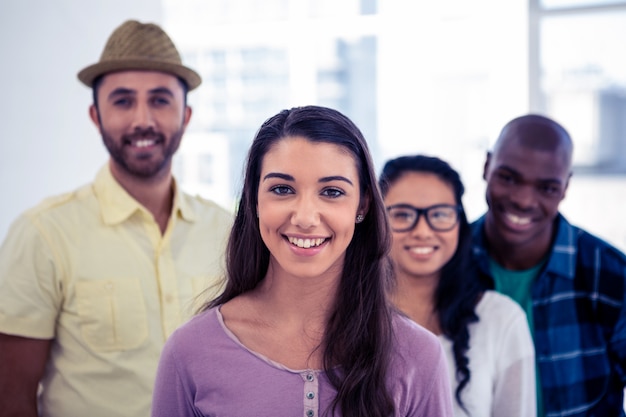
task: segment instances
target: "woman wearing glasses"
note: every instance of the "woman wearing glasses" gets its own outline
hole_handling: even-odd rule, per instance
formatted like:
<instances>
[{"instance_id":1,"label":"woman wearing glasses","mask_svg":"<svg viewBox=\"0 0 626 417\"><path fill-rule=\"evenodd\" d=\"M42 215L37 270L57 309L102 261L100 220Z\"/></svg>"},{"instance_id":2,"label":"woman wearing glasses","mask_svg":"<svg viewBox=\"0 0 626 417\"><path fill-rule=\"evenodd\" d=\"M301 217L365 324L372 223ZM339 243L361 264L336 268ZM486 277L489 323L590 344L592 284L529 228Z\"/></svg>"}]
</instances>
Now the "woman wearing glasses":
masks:
<instances>
[{"instance_id":1,"label":"woman wearing glasses","mask_svg":"<svg viewBox=\"0 0 626 417\"><path fill-rule=\"evenodd\" d=\"M417 155L404 156L388 161L383 168L379 181L393 234L391 255L396 275L395 285L390 291L390 298L397 307L416 322L439 336L448 357L451 387L455 398L455 416L526 417L535 415L535 378L534 349L525 314L515 302L505 296L490 290L477 279L470 266L471 233L461 201L464 189L458 173L439 158Z\"/></svg>"}]
</instances>

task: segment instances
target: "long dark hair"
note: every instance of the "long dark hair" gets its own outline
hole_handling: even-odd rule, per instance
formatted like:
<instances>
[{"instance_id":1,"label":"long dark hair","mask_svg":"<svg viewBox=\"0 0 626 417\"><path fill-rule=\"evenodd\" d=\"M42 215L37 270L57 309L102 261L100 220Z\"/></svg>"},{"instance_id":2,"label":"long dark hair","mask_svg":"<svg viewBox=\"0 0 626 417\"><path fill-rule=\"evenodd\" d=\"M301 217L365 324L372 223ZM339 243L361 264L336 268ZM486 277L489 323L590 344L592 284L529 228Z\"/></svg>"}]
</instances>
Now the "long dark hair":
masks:
<instances>
[{"instance_id":1,"label":"long dark hair","mask_svg":"<svg viewBox=\"0 0 626 417\"><path fill-rule=\"evenodd\" d=\"M469 360L466 355L469 345L469 333L468 326L479 319L475 312L476 305L485 289L484 285L479 281L472 268L471 261L471 230L462 203L462 197L464 193L464 187L459 175L449 164L439 158L421 155L399 157L386 162L380 175L379 184L382 194L386 195L392 185L405 174L409 172L428 173L433 174L452 187L456 203L461 207L459 226L459 235L458 246L452 258L442 267L437 287L434 296L435 313L437 314L443 334L452 341L454 359L458 384L455 393L456 400L463 409L465 408L461 399L461 392L470 380Z\"/></svg>"},{"instance_id":2,"label":"long dark hair","mask_svg":"<svg viewBox=\"0 0 626 417\"><path fill-rule=\"evenodd\" d=\"M262 160L275 143L288 137L302 137L312 142L324 142L343 146L354 158L359 175L361 200L369 199L369 208L363 221L356 225L354 235L347 249L340 281L322 342L324 369L338 393L332 404L332 409L339 408L343 416L361 417L366 416L378 417L394 415L394 404L386 386L392 336L391 309L386 300L385 290L392 275L387 257L391 241L391 236L381 195L378 190L375 169L365 140L359 129L346 116L335 110L315 105L284 110L264 122L255 136L247 157L242 192L227 246L226 261L227 279L224 291L217 298L206 305L204 309L220 305L239 295L255 288L265 276L268 268L270 253L261 238L256 212Z\"/></svg>"}]
</instances>

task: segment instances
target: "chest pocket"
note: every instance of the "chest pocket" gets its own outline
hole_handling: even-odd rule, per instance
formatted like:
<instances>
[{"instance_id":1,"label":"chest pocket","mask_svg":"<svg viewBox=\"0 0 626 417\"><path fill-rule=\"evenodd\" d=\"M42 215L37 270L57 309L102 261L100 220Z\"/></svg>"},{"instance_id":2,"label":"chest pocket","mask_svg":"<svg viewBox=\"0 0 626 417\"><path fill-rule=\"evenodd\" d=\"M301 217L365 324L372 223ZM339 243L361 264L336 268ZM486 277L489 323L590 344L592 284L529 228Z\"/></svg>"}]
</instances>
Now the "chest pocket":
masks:
<instances>
[{"instance_id":1,"label":"chest pocket","mask_svg":"<svg viewBox=\"0 0 626 417\"><path fill-rule=\"evenodd\" d=\"M77 308L79 316L82 336L92 349L106 352L127 350L138 347L148 336L146 308L138 279L115 279L91 281L79 281L76 286Z\"/></svg>"}]
</instances>

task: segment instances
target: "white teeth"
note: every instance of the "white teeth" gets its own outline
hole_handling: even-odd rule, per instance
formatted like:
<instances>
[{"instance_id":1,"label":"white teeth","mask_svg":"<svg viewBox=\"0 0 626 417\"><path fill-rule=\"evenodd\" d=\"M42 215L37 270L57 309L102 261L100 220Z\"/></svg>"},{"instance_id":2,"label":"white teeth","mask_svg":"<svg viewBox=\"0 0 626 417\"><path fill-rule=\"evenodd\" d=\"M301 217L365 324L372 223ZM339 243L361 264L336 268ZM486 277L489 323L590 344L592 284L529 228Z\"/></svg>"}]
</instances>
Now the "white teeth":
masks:
<instances>
[{"instance_id":1,"label":"white teeth","mask_svg":"<svg viewBox=\"0 0 626 417\"><path fill-rule=\"evenodd\" d=\"M414 253L416 254L423 255L431 253L435 250L434 249L433 247L413 247L409 250Z\"/></svg>"},{"instance_id":2,"label":"white teeth","mask_svg":"<svg viewBox=\"0 0 626 417\"><path fill-rule=\"evenodd\" d=\"M312 239L304 239L300 238L288 237L289 242L299 247L304 248L308 248L318 246L322 244L326 239L322 238Z\"/></svg>"},{"instance_id":3,"label":"white teeth","mask_svg":"<svg viewBox=\"0 0 626 417\"><path fill-rule=\"evenodd\" d=\"M530 223L531 219L527 217L521 217L508 213L507 212L507 217L511 222L516 224L519 225L526 225Z\"/></svg>"},{"instance_id":4,"label":"white teeth","mask_svg":"<svg viewBox=\"0 0 626 417\"><path fill-rule=\"evenodd\" d=\"M153 140L147 139L144 139L134 142L134 146L137 147L141 148L150 146L154 144L156 142Z\"/></svg>"}]
</instances>

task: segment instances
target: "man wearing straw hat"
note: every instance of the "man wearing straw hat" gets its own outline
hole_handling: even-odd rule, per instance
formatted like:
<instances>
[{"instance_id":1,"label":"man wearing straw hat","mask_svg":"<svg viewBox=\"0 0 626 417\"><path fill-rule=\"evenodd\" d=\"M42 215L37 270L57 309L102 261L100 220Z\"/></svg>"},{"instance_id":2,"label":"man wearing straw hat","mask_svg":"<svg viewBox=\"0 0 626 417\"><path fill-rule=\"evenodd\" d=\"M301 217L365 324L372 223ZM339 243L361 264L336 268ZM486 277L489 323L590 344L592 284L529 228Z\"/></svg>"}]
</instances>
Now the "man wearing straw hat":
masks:
<instances>
[{"instance_id":1,"label":"man wearing straw hat","mask_svg":"<svg viewBox=\"0 0 626 417\"><path fill-rule=\"evenodd\" d=\"M166 33L158 25L127 21L117 28L109 38L99 62L80 71L77 78L92 89L94 100L89 112L111 157L92 183L65 195L51 198L20 216L13 224L0 250L0 416L113 417L148 416L156 367L164 341L194 310L194 298L221 276L223 246L230 227L231 213L209 201L182 193L171 175L171 163L192 113L186 102L186 93L202 83L198 73L182 65L178 51Z\"/></svg>"}]
</instances>

